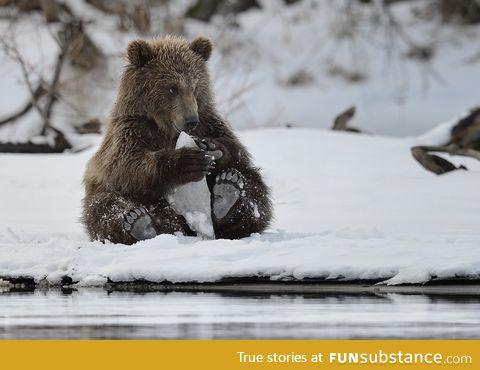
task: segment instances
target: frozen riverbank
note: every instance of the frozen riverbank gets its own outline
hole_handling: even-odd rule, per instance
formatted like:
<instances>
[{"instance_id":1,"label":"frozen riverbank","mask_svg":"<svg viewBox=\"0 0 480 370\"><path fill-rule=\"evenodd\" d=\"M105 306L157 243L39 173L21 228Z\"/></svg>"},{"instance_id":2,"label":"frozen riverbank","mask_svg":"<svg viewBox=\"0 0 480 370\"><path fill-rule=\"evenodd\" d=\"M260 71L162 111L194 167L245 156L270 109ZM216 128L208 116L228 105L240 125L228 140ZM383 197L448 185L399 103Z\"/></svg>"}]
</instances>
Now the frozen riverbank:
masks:
<instances>
[{"instance_id":1,"label":"frozen riverbank","mask_svg":"<svg viewBox=\"0 0 480 370\"><path fill-rule=\"evenodd\" d=\"M254 277L281 280L312 278L344 280L371 279L391 284L422 283L434 279L468 278L477 280L480 275L480 231L478 227L477 208L480 198L477 185L480 178L480 164L472 160L460 159L471 171L458 171L439 177L425 171L411 157L409 150L412 143L427 142L439 137L439 133L424 136L420 139L398 139L327 132L315 130L272 129L247 132L241 134L273 189L276 217L272 230L265 234L237 241L199 241L195 239L165 235L130 247L89 242L79 222L82 192L81 178L85 164L94 148L84 153L53 156L1 155L0 160L3 175L0 179L2 212L0 216L0 277L29 277L58 285L65 275L81 285L102 285L109 279L115 281L131 281L141 279L156 282L211 282L226 278Z\"/></svg>"}]
</instances>

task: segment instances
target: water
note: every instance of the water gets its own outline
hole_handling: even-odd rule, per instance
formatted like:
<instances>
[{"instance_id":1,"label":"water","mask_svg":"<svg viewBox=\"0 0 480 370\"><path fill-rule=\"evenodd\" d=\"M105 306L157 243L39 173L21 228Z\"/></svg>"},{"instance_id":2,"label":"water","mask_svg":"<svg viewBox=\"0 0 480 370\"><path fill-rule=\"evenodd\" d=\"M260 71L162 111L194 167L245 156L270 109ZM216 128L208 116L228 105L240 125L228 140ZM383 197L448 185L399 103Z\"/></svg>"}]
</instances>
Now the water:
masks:
<instances>
[{"instance_id":1,"label":"water","mask_svg":"<svg viewBox=\"0 0 480 370\"><path fill-rule=\"evenodd\" d=\"M0 296L0 338L7 339L237 339L336 339L359 338L480 338L480 297L460 297L390 294L378 295L297 294L279 295L250 295L207 293L158 292L148 293L108 292L102 289L83 289L76 291L47 290L24 293L3 292Z\"/></svg>"}]
</instances>

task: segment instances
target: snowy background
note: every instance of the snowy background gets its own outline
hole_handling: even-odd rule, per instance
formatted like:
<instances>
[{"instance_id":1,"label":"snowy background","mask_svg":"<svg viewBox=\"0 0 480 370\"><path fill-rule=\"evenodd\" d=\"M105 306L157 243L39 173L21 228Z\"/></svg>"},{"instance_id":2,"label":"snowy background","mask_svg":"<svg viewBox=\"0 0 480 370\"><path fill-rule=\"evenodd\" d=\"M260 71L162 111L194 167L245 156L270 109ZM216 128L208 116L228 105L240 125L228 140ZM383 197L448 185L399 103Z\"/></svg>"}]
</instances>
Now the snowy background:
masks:
<instances>
[{"instance_id":1,"label":"snowy background","mask_svg":"<svg viewBox=\"0 0 480 370\"><path fill-rule=\"evenodd\" d=\"M152 7L151 33L180 32L190 37L200 34L210 36L216 47L210 65L214 79L218 104L253 155L272 188L276 219L268 233L237 241L205 241L175 236L162 236L130 247L89 242L79 222L83 170L100 140L99 134L77 135L74 127L95 118L104 123L114 100L116 85L124 63L123 53L128 42L140 36L133 28L120 33L116 19L80 1L65 2L88 22L87 32L107 58L96 68L87 72L66 65L61 78L62 92L51 119L52 125L62 130L76 149L60 155L28 155L0 154L0 277L30 277L58 284L65 275L82 285L102 285L106 280L125 281L144 279L155 281L214 281L225 277L264 276L276 279L326 278L331 279L371 279L392 284L421 283L438 278L480 278L480 223L478 218L480 163L469 159L450 159L458 165L463 163L470 169L437 176L424 170L411 158L410 147L420 144L444 144L456 117L479 102L480 26L445 23L427 8L427 1L402 1L389 7L396 20L393 27L389 16L378 17L375 7L357 4L352 8L344 1L301 1L289 6L280 1L261 1L262 8L239 13L232 19L217 14L208 23L182 17L192 1L165 2ZM41 14L31 14L12 21L0 18L1 35L14 35L15 44L28 61L28 70L32 81L49 78L59 49L53 37L59 24L46 24ZM6 55L0 54L0 118L16 111L30 97L19 64ZM25 141L35 139L41 132L41 118L34 109L18 121L0 126L0 141ZM372 134L362 135L327 131L338 113L353 104L358 111L351 124ZM414 57L419 50L431 50L428 58Z\"/></svg>"},{"instance_id":2,"label":"snowy background","mask_svg":"<svg viewBox=\"0 0 480 370\"><path fill-rule=\"evenodd\" d=\"M288 7L283 1L261 0L262 9L254 8L231 17L214 15L208 23L183 17L193 0L152 1L150 35L180 32L189 38L202 34L211 38L216 46L210 65L215 84L218 105L234 128L245 129L291 125L295 127L329 128L335 116L350 105L358 106L355 125L373 133L391 136L410 136L420 134L478 104L478 71L480 60L480 26L441 22L440 16L428 7L436 1L402 1L387 7L394 20L387 16L381 1L373 1L371 5L361 5L359 1L326 1L302 0ZM87 23L86 32L103 53L106 60L89 72L67 66L62 73L62 97L55 109L54 125L68 131L70 127L92 118L105 122L111 107L124 62L123 53L129 41L142 36L133 29L119 32L117 18L102 12L82 1L66 1L72 10ZM61 27L56 23L46 24L40 12L10 20L0 20L0 29L4 37L13 35L13 41L28 61L32 81L41 78L48 79L58 51L55 34ZM11 58L1 54L0 118L17 109L28 97L21 69ZM0 127L0 138L23 140L38 133L38 115L33 111L23 122Z\"/></svg>"}]
</instances>

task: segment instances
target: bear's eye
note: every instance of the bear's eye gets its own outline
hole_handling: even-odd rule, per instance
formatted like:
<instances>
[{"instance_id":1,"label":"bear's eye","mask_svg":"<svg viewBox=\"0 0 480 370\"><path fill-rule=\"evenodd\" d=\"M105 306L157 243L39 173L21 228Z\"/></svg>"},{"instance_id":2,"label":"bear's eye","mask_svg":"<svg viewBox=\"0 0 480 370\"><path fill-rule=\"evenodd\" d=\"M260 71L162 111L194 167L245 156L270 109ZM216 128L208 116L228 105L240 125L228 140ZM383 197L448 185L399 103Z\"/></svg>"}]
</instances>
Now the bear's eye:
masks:
<instances>
[{"instance_id":1,"label":"bear's eye","mask_svg":"<svg viewBox=\"0 0 480 370\"><path fill-rule=\"evenodd\" d=\"M173 85L169 87L169 90L168 90L171 95L176 95L178 93L178 89L177 86Z\"/></svg>"}]
</instances>

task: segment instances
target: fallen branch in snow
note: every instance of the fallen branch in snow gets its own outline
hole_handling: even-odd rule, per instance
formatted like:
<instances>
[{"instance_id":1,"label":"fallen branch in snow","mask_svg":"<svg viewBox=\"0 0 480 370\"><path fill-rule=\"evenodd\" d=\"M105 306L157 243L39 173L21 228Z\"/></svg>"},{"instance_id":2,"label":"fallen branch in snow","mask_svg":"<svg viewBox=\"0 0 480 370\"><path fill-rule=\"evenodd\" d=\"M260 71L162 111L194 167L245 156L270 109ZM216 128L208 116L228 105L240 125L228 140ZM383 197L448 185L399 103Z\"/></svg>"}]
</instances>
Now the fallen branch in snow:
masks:
<instances>
[{"instance_id":1,"label":"fallen branch in snow","mask_svg":"<svg viewBox=\"0 0 480 370\"><path fill-rule=\"evenodd\" d=\"M455 144L451 144L444 146L418 146L411 149L419 148L425 151L430 152L440 152L447 153L453 155L464 156L474 158L480 161L480 151L475 150L471 149L466 149L462 148Z\"/></svg>"},{"instance_id":2,"label":"fallen branch in snow","mask_svg":"<svg viewBox=\"0 0 480 370\"><path fill-rule=\"evenodd\" d=\"M468 170L464 165L458 167L453 164L447 160L437 155L429 154L429 152L444 152L448 153L452 155L463 155L472 156L466 154L464 150L456 150L450 145L448 146L418 146L411 148L412 155L425 169L438 175L453 171L459 169ZM480 160L480 152L478 152L479 158Z\"/></svg>"},{"instance_id":3,"label":"fallen branch in snow","mask_svg":"<svg viewBox=\"0 0 480 370\"><path fill-rule=\"evenodd\" d=\"M350 127L349 128L348 123L355 114L356 109L355 106L352 106L340 114L335 118L334 123L332 127L332 130L340 131L344 131L357 133L361 133L363 132L359 129L354 127Z\"/></svg>"},{"instance_id":4,"label":"fallen branch in snow","mask_svg":"<svg viewBox=\"0 0 480 370\"><path fill-rule=\"evenodd\" d=\"M480 108L477 107L471 110L468 115L460 119L456 125L451 129L451 138L447 144L438 146L416 146L411 149L413 157L426 169L436 174L441 174L459 169L468 169L464 166L457 167L446 159L429 153L433 152L442 153L447 153L451 155L464 156L480 160Z\"/></svg>"},{"instance_id":5,"label":"fallen branch in snow","mask_svg":"<svg viewBox=\"0 0 480 370\"><path fill-rule=\"evenodd\" d=\"M6 143L0 143L0 153L34 154L49 153L61 153L68 149L71 149L71 145L69 143L62 134L62 136L57 136L55 139L55 143L53 146L47 143L35 143L30 141L23 143L14 143L10 142Z\"/></svg>"}]
</instances>

